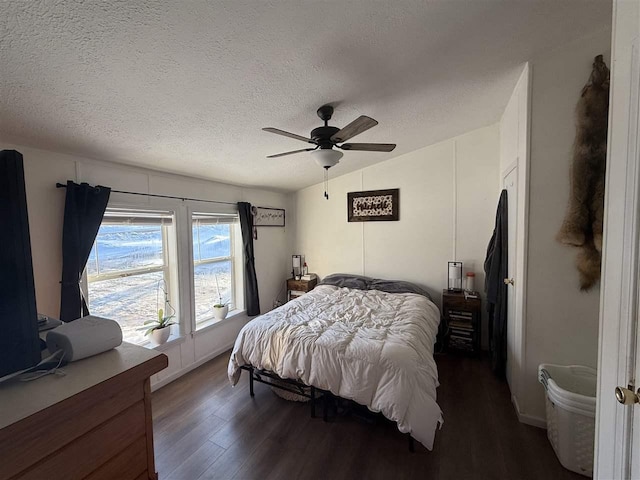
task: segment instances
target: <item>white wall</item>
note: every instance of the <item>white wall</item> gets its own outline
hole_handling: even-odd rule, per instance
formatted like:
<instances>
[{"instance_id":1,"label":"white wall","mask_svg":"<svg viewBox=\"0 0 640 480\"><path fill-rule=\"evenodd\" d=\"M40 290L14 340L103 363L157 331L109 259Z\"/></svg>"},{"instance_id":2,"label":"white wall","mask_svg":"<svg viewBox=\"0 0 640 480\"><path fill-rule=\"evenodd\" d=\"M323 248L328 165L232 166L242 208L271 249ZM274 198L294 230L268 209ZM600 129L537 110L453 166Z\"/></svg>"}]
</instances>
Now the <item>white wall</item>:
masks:
<instances>
[{"instance_id":1,"label":"white wall","mask_svg":"<svg viewBox=\"0 0 640 480\"><path fill-rule=\"evenodd\" d=\"M440 306L441 290L447 286L447 261L463 261L465 269L476 272L476 288L482 291L484 283L483 265L487 245L493 230L499 191L499 126L495 124L337 178L331 178L329 182L330 199L325 201L321 184L304 189L296 193L296 252L305 255L310 271L318 273L321 277L335 272L362 274L368 276L411 281L426 287ZM347 192L390 188L400 188L400 220L396 222L347 222ZM348 163L348 154L341 160Z\"/></svg>"},{"instance_id":2,"label":"white wall","mask_svg":"<svg viewBox=\"0 0 640 480\"><path fill-rule=\"evenodd\" d=\"M120 190L233 202L244 201L260 206L290 209L291 196L267 191L240 187L77 157L0 142L0 149L14 149L23 153L34 273L38 311L55 317L59 316L63 216L65 191L55 187L56 182L64 183L68 180L81 181L109 186L113 189ZM175 378L182 373L225 351L231 347L239 330L249 318L242 314L194 333L185 330L183 338L160 348L169 356L169 367L152 378L155 386ZM259 228L258 240L254 242L261 311L266 312L272 308L274 298L281 292L288 273L293 236L291 227L279 228ZM157 206L182 209L189 205L195 208L204 204L112 193L110 201L135 205ZM190 315L190 308L182 304L179 315ZM181 319L184 325L190 325L190 319Z\"/></svg>"},{"instance_id":3,"label":"white wall","mask_svg":"<svg viewBox=\"0 0 640 480\"><path fill-rule=\"evenodd\" d=\"M574 263L576 249L560 245L554 238L562 222L569 196L569 169L575 130L574 112L582 88L589 78L593 58L599 54L605 54L605 61L609 64L611 44L611 17L602 19L603 29L576 41L535 57L532 62L529 227L528 246L526 304L526 358L523 393L520 403L521 412L531 417L545 419L543 390L537 381L537 368L540 363L579 364L596 367L598 336L599 286L587 293L581 292L578 286L578 276Z\"/></svg>"}]
</instances>

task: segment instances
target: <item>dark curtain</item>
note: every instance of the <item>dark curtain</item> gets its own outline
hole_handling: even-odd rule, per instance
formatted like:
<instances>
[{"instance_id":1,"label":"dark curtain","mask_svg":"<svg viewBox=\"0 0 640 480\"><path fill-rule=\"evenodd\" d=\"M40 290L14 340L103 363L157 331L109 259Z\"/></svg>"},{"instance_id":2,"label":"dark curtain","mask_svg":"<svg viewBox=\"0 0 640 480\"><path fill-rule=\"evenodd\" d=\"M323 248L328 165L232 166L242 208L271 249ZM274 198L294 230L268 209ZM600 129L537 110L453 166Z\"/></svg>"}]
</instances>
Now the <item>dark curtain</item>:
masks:
<instances>
[{"instance_id":1,"label":"dark curtain","mask_svg":"<svg viewBox=\"0 0 640 480\"><path fill-rule=\"evenodd\" d=\"M251 204L246 202L239 202L238 206L244 251L244 285L245 303L246 311L248 316L255 316L260 314L259 298L258 287L255 268L255 262L253 240L253 217L251 213Z\"/></svg>"},{"instance_id":2,"label":"dark curtain","mask_svg":"<svg viewBox=\"0 0 640 480\"><path fill-rule=\"evenodd\" d=\"M487 299L487 309L489 313L489 334L491 363L494 373L500 377L504 378L506 374L507 348L507 305L508 285L503 282L508 276L508 205L507 190L502 190L496 214L495 228L487 249L487 255L484 265L485 275L485 291Z\"/></svg>"},{"instance_id":3,"label":"dark curtain","mask_svg":"<svg viewBox=\"0 0 640 480\"><path fill-rule=\"evenodd\" d=\"M68 180L66 188L66 195L64 215L62 253L63 258L61 292L60 319L66 322L74 320L89 314L86 302L81 293L80 284L81 277L100 226L109 198L111 189L103 186L92 187L86 183L78 184Z\"/></svg>"}]
</instances>

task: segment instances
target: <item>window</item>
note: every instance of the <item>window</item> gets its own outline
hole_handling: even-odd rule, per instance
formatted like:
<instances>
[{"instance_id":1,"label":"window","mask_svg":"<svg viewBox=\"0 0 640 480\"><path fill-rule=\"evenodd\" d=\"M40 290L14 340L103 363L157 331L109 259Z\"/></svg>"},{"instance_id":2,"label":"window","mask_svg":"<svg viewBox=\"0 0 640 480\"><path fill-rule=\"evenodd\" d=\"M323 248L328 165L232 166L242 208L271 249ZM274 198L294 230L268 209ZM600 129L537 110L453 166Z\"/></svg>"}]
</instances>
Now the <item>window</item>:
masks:
<instances>
[{"instance_id":1,"label":"window","mask_svg":"<svg viewBox=\"0 0 640 480\"><path fill-rule=\"evenodd\" d=\"M192 219L194 289L194 298L196 330L200 328L213 319L213 306L219 303L228 304L230 311L237 308L236 296L237 268L234 257L238 223L238 215L232 214L193 213Z\"/></svg>"},{"instance_id":2,"label":"window","mask_svg":"<svg viewBox=\"0 0 640 480\"><path fill-rule=\"evenodd\" d=\"M175 267L175 232L172 212L160 211L132 210L109 208L105 214L86 266L89 308L92 314L117 321L122 326L124 341L141 344L147 341L142 328L144 321L156 318L158 309L165 308L162 289L166 288L171 306L177 311L177 287Z\"/></svg>"}]
</instances>

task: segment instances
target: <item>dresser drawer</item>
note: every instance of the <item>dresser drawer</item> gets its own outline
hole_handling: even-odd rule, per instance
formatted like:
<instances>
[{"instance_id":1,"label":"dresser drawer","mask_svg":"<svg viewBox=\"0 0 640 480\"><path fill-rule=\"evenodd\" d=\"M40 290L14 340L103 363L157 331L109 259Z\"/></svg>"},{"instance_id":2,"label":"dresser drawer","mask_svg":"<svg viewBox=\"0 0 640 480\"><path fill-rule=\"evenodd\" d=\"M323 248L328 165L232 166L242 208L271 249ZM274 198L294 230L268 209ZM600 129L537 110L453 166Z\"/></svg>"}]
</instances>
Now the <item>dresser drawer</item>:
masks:
<instances>
[{"instance_id":1,"label":"dresser drawer","mask_svg":"<svg viewBox=\"0 0 640 480\"><path fill-rule=\"evenodd\" d=\"M99 388L95 394L84 394L82 400L71 399L58 406L53 407L21 422L0 431L0 480L7 479L57 451L76 439L81 438L93 429L113 418L134 404L143 400L143 389L141 384L134 384L120 391L107 393L105 389Z\"/></svg>"},{"instance_id":2,"label":"dresser drawer","mask_svg":"<svg viewBox=\"0 0 640 480\"><path fill-rule=\"evenodd\" d=\"M143 478L148 478L147 465L147 444L145 436L139 438L106 463L89 475L85 480L111 480L115 479L122 480L137 480L142 474Z\"/></svg>"},{"instance_id":3,"label":"dresser drawer","mask_svg":"<svg viewBox=\"0 0 640 480\"><path fill-rule=\"evenodd\" d=\"M84 478L124 450L128 448L132 441L143 438L146 445L145 415L144 403L140 401L129 408L73 441L18 475L18 478L26 480L64 480Z\"/></svg>"}]
</instances>

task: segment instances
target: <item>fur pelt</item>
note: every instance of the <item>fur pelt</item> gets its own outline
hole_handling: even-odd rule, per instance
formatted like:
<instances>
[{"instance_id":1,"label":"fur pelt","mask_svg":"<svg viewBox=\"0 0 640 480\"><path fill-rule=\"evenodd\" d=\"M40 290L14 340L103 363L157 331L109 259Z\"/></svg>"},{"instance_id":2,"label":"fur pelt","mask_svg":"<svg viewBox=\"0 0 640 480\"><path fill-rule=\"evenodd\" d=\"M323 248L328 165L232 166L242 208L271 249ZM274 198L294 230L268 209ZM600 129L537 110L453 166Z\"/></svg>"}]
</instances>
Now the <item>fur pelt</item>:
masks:
<instances>
[{"instance_id":1,"label":"fur pelt","mask_svg":"<svg viewBox=\"0 0 640 480\"><path fill-rule=\"evenodd\" d=\"M576 132L570 176L571 182L569 203L563 224L557 236L558 241L566 245L578 247L580 250L576 258L576 265L579 272L581 290L588 290L596 284L600 277L603 225L604 198L609 96L609 70L603 60L602 55L598 55L594 60L592 73L588 82L583 89L576 110Z\"/></svg>"}]
</instances>

